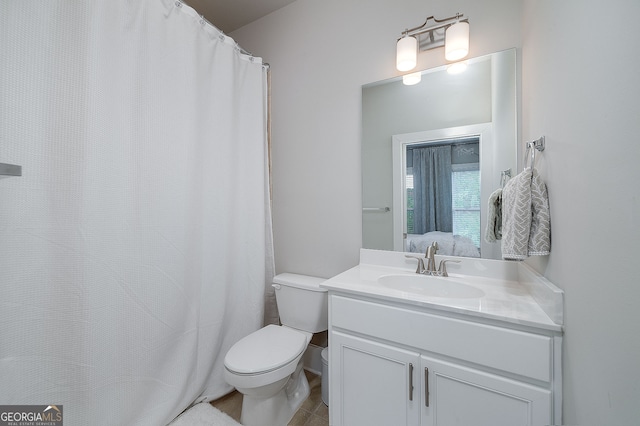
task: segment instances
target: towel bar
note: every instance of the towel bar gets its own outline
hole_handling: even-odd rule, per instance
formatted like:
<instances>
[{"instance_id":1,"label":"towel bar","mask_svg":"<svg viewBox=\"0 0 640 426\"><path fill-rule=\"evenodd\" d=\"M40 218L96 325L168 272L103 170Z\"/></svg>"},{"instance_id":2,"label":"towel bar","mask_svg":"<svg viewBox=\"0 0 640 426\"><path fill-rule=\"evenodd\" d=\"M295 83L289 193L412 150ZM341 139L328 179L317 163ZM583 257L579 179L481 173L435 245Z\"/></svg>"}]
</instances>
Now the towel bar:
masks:
<instances>
[{"instance_id":1,"label":"towel bar","mask_svg":"<svg viewBox=\"0 0 640 426\"><path fill-rule=\"evenodd\" d=\"M527 142L527 148L529 148L533 147L537 150L542 152L545 148L545 136L541 136L540 138L529 142Z\"/></svg>"},{"instance_id":2,"label":"towel bar","mask_svg":"<svg viewBox=\"0 0 640 426\"><path fill-rule=\"evenodd\" d=\"M362 208L363 212L388 212L390 211L390 207L364 207Z\"/></svg>"},{"instance_id":3,"label":"towel bar","mask_svg":"<svg viewBox=\"0 0 640 426\"><path fill-rule=\"evenodd\" d=\"M22 167L18 165L9 164L5 163L0 163L0 177L18 176L22 176Z\"/></svg>"},{"instance_id":4,"label":"towel bar","mask_svg":"<svg viewBox=\"0 0 640 426\"><path fill-rule=\"evenodd\" d=\"M530 167L533 168L535 163L535 152L536 150L541 152L544 151L545 147L545 136L541 136L541 137L535 140L527 142L526 145L526 149L531 151L531 157Z\"/></svg>"}]
</instances>

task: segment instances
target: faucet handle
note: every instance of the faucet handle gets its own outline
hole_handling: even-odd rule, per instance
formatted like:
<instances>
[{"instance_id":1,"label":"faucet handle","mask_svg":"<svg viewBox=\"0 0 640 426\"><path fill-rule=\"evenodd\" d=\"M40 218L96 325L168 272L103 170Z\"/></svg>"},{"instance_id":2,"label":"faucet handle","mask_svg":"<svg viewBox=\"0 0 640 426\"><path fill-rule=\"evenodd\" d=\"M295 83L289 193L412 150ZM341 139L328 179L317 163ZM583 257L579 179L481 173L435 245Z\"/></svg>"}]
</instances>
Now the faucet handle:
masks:
<instances>
[{"instance_id":1,"label":"faucet handle","mask_svg":"<svg viewBox=\"0 0 640 426\"><path fill-rule=\"evenodd\" d=\"M423 258L418 256L409 255L405 255L406 259L407 258L417 259L418 261L417 270L416 268L416 273L421 274L423 274L425 270L425 267Z\"/></svg>"},{"instance_id":2,"label":"faucet handle","mask_svg":"<svg viewBox=\"0 0 640 426\"><path fill-rule=\"evenodd\" d=\"M448 277L448 274L446 268L446 262L460 263L462 261L458 260L448 259L442 259L439 265L438 271L438 275L444 277Z\"/></svg>"}]
</instances>

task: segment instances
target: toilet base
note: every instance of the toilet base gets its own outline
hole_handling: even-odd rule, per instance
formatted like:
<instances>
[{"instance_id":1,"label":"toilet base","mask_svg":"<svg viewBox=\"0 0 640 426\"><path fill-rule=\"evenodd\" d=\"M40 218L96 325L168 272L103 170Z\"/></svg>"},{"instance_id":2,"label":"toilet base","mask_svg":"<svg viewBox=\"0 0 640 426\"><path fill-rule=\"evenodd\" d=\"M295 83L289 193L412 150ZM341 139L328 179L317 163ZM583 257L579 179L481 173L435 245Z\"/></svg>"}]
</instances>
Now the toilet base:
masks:
<instances>
[{"instance_id":1,"label":"toilet base","mask_svg":"<svg viewBox=\"0 0 640 426\"><path fill-rule=\"evenodd\" d=\"M302 362L299 362L294 373L289 378L285 385L274 395L267 397L263 396L253 395L245 390L238 389L243 395L243 399L241 417L240 421L242 425L249 426L262 426L266 425L279 426L286 426L295 413L310 394L310 389L308 381L303 371Z\"/></svg>"}]
</instances>

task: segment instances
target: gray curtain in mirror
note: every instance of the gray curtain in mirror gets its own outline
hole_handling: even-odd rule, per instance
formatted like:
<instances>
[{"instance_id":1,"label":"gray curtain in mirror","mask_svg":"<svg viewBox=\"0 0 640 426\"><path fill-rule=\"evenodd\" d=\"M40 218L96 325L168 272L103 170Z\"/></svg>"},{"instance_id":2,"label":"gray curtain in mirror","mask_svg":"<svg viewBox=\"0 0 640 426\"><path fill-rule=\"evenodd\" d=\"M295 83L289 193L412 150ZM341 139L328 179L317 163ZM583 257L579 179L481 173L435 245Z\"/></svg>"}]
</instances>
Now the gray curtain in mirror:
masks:
<instances>
[{"instance_id":1,"label":"gray curtain in mirror","mask_svg":"<svg viewBox=\"0 0 640 426\"><path fill-rule=\"evenodd\" d=\"M414 233L419 234L433 231L452 232L452 188L451 175L452 171L451 152L451 145L442 146L414 148L407 151L411 151L414 183Z\"/></svg>"}]
</instances>

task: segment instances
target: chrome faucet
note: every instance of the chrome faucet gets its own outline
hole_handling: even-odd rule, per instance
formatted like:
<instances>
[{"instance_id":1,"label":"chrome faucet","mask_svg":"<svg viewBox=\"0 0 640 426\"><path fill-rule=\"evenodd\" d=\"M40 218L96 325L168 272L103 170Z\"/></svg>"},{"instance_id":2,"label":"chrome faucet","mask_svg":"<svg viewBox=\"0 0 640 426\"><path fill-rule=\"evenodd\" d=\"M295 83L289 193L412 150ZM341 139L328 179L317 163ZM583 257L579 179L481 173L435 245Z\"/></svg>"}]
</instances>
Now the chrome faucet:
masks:
<instances>
[{"instance_id":1,"label":"chrome faucet","mask_svg":"<svg viewBox=\"0 0 640 426\"><path fill-rule=\"evenodd\" d=\"M434 272L436 272L435 258L435 254L436 254L439 247L435 240L429 247L428 245L425 255L426 260L427 258L427 263L425 271L426 274L433 275Z\"/></svg>"},{"instance_id":2,"label":"chrome faucet","mask_svg":"<svg viewBox=\"0 0 640 426\"><path fill-rule=\"evenodd\" d=\"M436 267L435 255L439 247L435 241L430 245L428 246L425 255L424 259L422 257L409 255L405 255L406 258L412 258L418 261L416 272L417 274L421 274L435 276L448 277L448 273L446 267L446 262L460 263L460 260L446 259L441 260L437 270ZM427 262L425 268L425 258Z\"/></svg>"}]
</instances>

